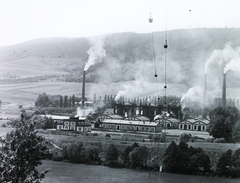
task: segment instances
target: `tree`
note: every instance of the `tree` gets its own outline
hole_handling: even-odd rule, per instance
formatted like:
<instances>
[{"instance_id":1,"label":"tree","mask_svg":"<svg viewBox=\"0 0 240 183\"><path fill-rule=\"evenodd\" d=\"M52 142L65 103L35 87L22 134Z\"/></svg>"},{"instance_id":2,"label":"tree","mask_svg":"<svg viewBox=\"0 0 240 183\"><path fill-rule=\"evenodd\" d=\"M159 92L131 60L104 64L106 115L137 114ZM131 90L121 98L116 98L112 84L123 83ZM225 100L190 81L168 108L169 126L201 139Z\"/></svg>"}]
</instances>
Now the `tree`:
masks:
<instances>
[{"instance_id":1,"label":"tree","mask_svg":"<svg viewBox=\"0 0 240 183\"><path fill-rule=\"evenodd\" d=\"M130 146L126 146L123 151L122 154L123 158L125 163L129 162L129 154L135 147L139 147L138 143L136 142L135 142Z\"/></svg>"},{"instance_id":2,"label":"tree","mask_svg":"<svg viewBox=\"0 0 240 183\"><path fill-rule=\"evenodd\" d=\"M105 156L106 160L110 165L111 166L115 164L117 160L118 156L118 151L114 144L111 144L107 146L107 149L106 147L104 154L105 152Z\"/></svg>"},{"instance_id":3,"label":"tree","mask_svg":"<svg viewBox=\"0 0 240 183\"><path fill-rule=\"evenodd\" d=\"M201 148L196 148L190 147L190 149L186 143L186 142L181 141L177 146L175 142L171 143L165 151L163 156L162 159L164 166L163 164L163 169L168 172L179 173L187 174L200 171L200 169L202 169L201 171L205 172L209 172L210 170L210 160L209 158L204 152Z\"/></svg>"},{"instance_id":4,"label":"tree","mask_svg":"<svg viewBox=\"0 0 240 183\"><path fill-rule=\"evenodd\" d=\"M49 107L51 105L51 101L49 97L46 93L43 93L39 95L36 102L35 101L35 106L40 107Z\"/></svg>"},{"instance_id":5,"label":"tree","mask_svg":"<svg viewBox=\"0 0 240 183\"><path fill-rule=\"evenodd\" d=\"M228 177L231 173L232 165L232 150L229 149L229 150L222 154L222 155L219 159L217 166L217 172L219 176L223 176L224 175Z\"/></svg>"},{"instance_id":6,"label":"tree","mask_svg":"<svg viewBox=\"0 0 240 183\"><path fill-rule=\"evenodd\" d=\"M75 95L73 95L72 98L72 107L76 106L75 105Z\"/></svg>"},{"instance_id":7,"label":"tree","mask_svg":"<svg viewBox=\"0 0 240 183\"><path fill-rule=\"evenodd\" d=\"M68 99L67 101L68 98L65 94L64 99L64 107L65 109L68 105Z\"/></svg>"},{"instance_id":8,"label":"tree","mask_svg":"<svg viewBox=\"0 0 240 183\"><path fill-rule=\"evenodd\" d=\"M72 97L70 95L69 102L69 107L72 107Z\"/></svg>"},{"instance_id":9,"label":"tree","mask_svg":"<svg viewBox=\"0 0 240 183\"><path fill-rule=\"evenodd\" d=\"M87 144L86 143L84 152L85 156L85 162L89 164L90 162L90 164L94 162L99 162L100 160L99 155L101 151L99 147L100 146L95 145Z\"/></svg>"},{"instance_id":10,"label":"tree","mask_svg":"<svg viewBox=\"0 0 240 183\"><path fill-rule=\"evenodd\" d=\"M30 183L42 180L47 172L47 171L40 173L36 168L37 166L42 164L42 160L48 156L48 151L47 144L46 140L42 137L38 135L36 131L34 131L34 125L31 123L27 124L22 120L16 129L6 135L6 138L1 138L0 141L1 145L0 150L0 174L1 172L0 182L23 183Z\"/></svg>"},{"instance_id":11,"label":"tree","mask_svg":"<svg viewBox=\"0 0 240 183\"><path fill-rule=\"evenodd\" d=\"M133 151L129 153L129 160L131 164L131 167L142 167L146 165L146 162L148 158L149 153L147 147L145 146L139 146L141 147L136 147L132 150Z\"/></svg>"},{"instance_id":12,"label":"tree","mask_svg":"<svg viewBox=\"0 0 240 183\"><path fill-rule=\"evenodd\" d=\"M67 153L70 161L74 163L80 163L84 162L85 156L83 151L84 147L83 148L83 143L79 142L77 142L70 144L67 148Z\"/></svg>"},{"instance_id":13,"label":"tree","mask_svg":"<svg viewBox=\"0 0 240 183\"><path fill-rule=\"evenodd\" d=\"M63 107L63 97L64 96L60 95L60 107Z\"/></svg>"},{"instance_id":14,"label":"tree","mask_svg":"<svg viewBox=\"0 0 240 183\"><path fill-rule=\"evenodd\" d=\"M232 177L240 177L240 148L236 150L235 149L234 155L233 153L232 159L234 170L233 175L232 173Z\"/></svg>"},{"instance_id":15,"label":"tree","mask_svg":"<svg viewBox=\"0 0 240 183\"><path fill-rule=\"evenodd\" d=\"M178 163L176 159L178 151L178 148L175 142L173 141L168 147L165 151L163 157L162 156L163 161L162 159L164 166L163 164L163 169L168 172L170 172L177 173L178 171L177 167L176 169Z\"/></svg>"},{"instance_id":16,"label":"tree","mask_svg":"<svg viewBox=\"0 0 240 183\"><path fill-rule=\"evenodd\" d=\"M235 142L240 142L240 120L238 120L233 127L232 132L232 137Z\"/></svg>"},{"instance_id":17,"label":"tree","mask_svg":"<svg viewBox=\"0 0 240 183\"><path fill-rule=\"evenodd\" d=\"M210 135L211 135L216 138L222 138L222 137L228 142L232 141L232 132L234 124L238 121L240 116L239 111L236 107L228 107L225 109L221 107L215 109L210 112L210 116L209 131Z\"/></svg>"}]
</instances>

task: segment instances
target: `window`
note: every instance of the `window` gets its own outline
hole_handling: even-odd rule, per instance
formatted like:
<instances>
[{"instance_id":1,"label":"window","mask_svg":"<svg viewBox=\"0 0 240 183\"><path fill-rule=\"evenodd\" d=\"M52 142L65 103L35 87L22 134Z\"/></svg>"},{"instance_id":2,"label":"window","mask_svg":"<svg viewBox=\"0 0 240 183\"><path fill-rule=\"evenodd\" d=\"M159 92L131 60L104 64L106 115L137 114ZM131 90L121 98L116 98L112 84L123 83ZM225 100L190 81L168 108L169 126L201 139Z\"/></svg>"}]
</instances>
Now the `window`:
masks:
<instances>
[{"instance_id":1,"label":"window","mask_svg":"<svg viewBox=\"0 0 240 183\"><path fill-rule=\"evenodd\" d=\"M69 122L64 122L64 125L69 125Z\"/></svg>"},{"instance_id":2,"label":"window","mask_svg":"<svg viewBox=\"0 0 240 183\"><path fill-rule=\"evenodd\" d=\"M63 127L63 125L57 125L57 129L61 130Z\"/></svg>"},{"instance_id":3,"label":"window","mask_svg":"<svg viewBox=\"0 0 240 183\"><path fill-rule=\"evenodd\" d=\"M189 125L189 129L191 129L191 125Z\"/></svg>"},{"instance_id":4,"label":"window","mask_svg":"<svg viewBox=\"0 0 240 183\"><path fill-rule=\"evenodd\" d=\"M71 126L75 126L75 122L71 122L70 124Z\"/></svg>"},{"instance_id":5,"label":"window","mask_svg":"<svg viewBox=\"0 0 240 183\"><path fill-rule=\"evenodd\" d=\"M81 127L77 127L77 131L82 131L84 129Z\"/></svg>"},{"instance_id":6,"label":"window","mask_svg":"<svg viewBox=\"0 0 240 183\"><path fill-rule=\"evenodd\" d=\"M205 131L205 126L202 126L202 130Z\"/></svg>"},{"instance_id":7,"label":"window","mask_svg":"<svg viewBox=\"0 0 240 183\"><path fill-rule=\"evenodd\" d=\"M70 130L75 130L75 127L74 126L70 126Z\"/></svg>"},{"instance_id":8,"label":"window","mask_svg":"<svg viewBox=\"0 0 240 183\"><path fill-rule=\"evenodd\" d=\"M65 131L66 130L69 130L69 126L64 126Z\"/></svg>"},{"instance_id":9,"label":"window","mask_svg":"<svg viewBox=\"0 0 240 183\"><path fill-rule=\"evenodd\" d=\"M180 126L180 129L182 129L182 123Z\"/></svg>"}]
</instances>

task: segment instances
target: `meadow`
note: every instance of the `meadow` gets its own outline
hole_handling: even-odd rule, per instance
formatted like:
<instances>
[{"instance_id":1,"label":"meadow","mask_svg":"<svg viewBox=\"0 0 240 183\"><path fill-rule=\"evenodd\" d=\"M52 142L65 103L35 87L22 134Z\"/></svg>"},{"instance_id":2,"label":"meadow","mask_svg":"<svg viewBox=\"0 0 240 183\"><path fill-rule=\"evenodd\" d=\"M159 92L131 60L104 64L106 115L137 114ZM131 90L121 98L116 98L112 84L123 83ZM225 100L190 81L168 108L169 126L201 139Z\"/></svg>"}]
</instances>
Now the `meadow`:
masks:
<instances>
[{"instance_id":1,"label":"meadow","mask_svg":"<svg viewBox=\"0 0 240 183\"><path fill-rule=\"evenodd\" d=\"M99 166L79 164L74 164L65 162L44 161L42 165L39 168L40 172L50 167L50 169L42 183L80 183L78 182L85 183L91 183L95 182L102 183L130 183L128 182L135 183L157 183L155 182L164 183L180 183L178 182L190 183L239 183L239 179L233 179L217 177L212 177L193 175L188 175L174 174L163 172L160 173L156 171L150 171L152 172L147 171L127 169L125 168L121 169L116 168L112 168L104 166Z\"/></svg>"},{"instance_id":2,"label":"meadow","mask_svg":"<svg viewBox=\"0 0 240 183\"><path fill-rule=\"evenodd\" d=\"M51 95L65 95L69 96L74 94L76 96L81 97L82 89L82 83L71 82L67 82L52 80L46 80L46 81L15 84L0 84L0 99L3 102L8 102L16 104L34 104L39 94L44 92ZM145 82L141 82L141 83L133 81L129 81L127 82L123 82L107 84L99 83L86 83L86 96L89 100L93 98L94 93L96 93L97 97L104 97L105 94L110 95L117 95L118 91L131 90L136 89L135 97L140 96L138 97L147 96L157 96L155 87L155 83ZM169 95L173 95L180 96L186 92L186 86L179 84L172 84L169 90ZM134 94L134 91L129 92L129 96Z\"/></svg>"}]
</instances>

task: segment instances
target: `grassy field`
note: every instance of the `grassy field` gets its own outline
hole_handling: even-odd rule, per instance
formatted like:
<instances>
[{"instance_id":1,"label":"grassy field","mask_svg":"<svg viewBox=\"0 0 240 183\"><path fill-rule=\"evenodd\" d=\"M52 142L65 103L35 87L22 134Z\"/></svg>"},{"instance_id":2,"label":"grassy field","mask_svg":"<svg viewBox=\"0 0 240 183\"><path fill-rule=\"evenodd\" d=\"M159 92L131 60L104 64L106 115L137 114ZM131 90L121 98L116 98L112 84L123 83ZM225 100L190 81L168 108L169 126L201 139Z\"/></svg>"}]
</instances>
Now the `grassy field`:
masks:
<instances>
[{"instance_id":1,"label":"grassy field","mask_svg":"<svg viewBox=\"0 0 240 183\"><path fill-rule=\"evenodd\" d=\"M216 177L211 177L192 175L186 175L174 174L162 172L160 173L155 171L150 173L150 179L149 176L149 172L145 171L128 169L121 169L113 168L102 166L86 165L80 164L75 164L64 162L44 161L43 164L39 168L40 172L50 167L50 170L43 181L43 183L80 183L78 182L85 183L92 183L96 182L101 183L130 183L128 182L135 183L157 183L155 182L164 183L181 183L179 182L189 183L239 183L239 179L231 179Z\"/></svg>"},{"instance_id":2,"label":"grassy field","mask_svg":"<svg viewBox=\"0 0 240 183\"><path fill-rule=\"evenodd\" d=\"M40 93L46 92L47 94L58 95L58 94L63 95L70 95L81 96L82 88L82 83L52 81L48 80L49 81L35 82L31 83L11 84L2 84L0 88L0 99L4 102L8 102L16 104L33 104ZM153 87L154 83L143 82L138 86L133 80L128 82L123 82L107 84L93 83L86 83L86 97L92 99L95 92L99 98L99 96L104 97L105 94L110 95L117 95L118 91L125 89L125 86L132 86L141 87L141 92L136 91L138 95L134 97L141 96L147 96L156 95L157 90ZM180 96L186 92L186 86L178 84L172 84L172 86L169 90L169 95L175 95ZM135 94L132 90L131 95Z\"/></svg>"}]
</instances>

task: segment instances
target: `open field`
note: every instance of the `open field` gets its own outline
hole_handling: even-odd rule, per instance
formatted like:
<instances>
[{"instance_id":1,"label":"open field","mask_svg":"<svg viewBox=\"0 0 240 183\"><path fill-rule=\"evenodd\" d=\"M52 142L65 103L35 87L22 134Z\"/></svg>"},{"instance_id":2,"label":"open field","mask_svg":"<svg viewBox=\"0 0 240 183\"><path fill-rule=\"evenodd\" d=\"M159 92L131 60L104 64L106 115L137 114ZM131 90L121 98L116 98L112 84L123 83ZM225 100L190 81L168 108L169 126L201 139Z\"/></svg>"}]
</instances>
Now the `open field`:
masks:
<instances>
[{"instance_id":1,"label":"open field","mask_svg":"<svg viewBox=\"0 0 240 183\"><path fill-rule=\"evenodd\" d=\"M0 88L0 98L3 102L7 102L19 104L23 104L28 103L32 104L35 102L38 95L44 92L48 94L57 95L59 94L64 95L70 95L81 96L82 88L82 83L53 81L47 80L49 81L35 82L30 83L10 84L2 84ZM153 83L145 82L137 83L133 81L129 81L127 82L123 82L107 84L95 83L86 83L86 98L92 99L95 92L98 98L100 96L104 97L105 94L110 95L117 95L118 91L123 90L127 87L141 87L141 91L136 91L135 97L158 95ZM169 95L183 96L181 95L186 92L187 89L185 85L177 84L172 84L168 92ZM132 90L131 95L135 94Z\"/></svg>"},{"instance_id":2,"label":"open field","mask_svg":"<svg viewBox=\"0 0 240 183\"><path fill-rule=\"evenodd\" d=\"M43 164L38 169L42 171L50 167L50 170L43 181L43 183L80 183L78 182L85 183L92 183L96 182L101 183L130 183L128 182L135 183L157 183L155 182L164 183L181 183L179 182L189 183L238 183L240 179L231 179L216 177L211 177L192 175L184 175L161 172L159 177L159 172L154 171L150 173L150 180L149 177L149 172L145 171L128 169L123 168L123 169L112 168L103 166L99 166L79 164L75 164L64 162L44 161Z\"/></svg>"},{"instance_id":3,"label":"open field","mask_svg":"<svg viewBox=\"0 0 240 183\"><path fill-rule=\"evenodd\" d=\"M15 84L0 84L0 99L2 102L2 106L0 106L0 117L9 118L14 118L19 115L18 105L22 105L26 109L29 107L34 106L36 100L39 95L45 92L50 95L65 95L70 96L74 95L77 97L81 97L82 87L82 83L68 82L64 82L47 80L40 82L34 82ZM115 96L118 92L126 89L126 86L131 87L141 87L141 91L136 91L137 93L135 97L138 96L140 97L157 95L157 90L153 87L154 83L144 82L140 83L140 84L133 81L123 82L107 84L93 83L86 83L86 97L91 100L93 97L95 92L98 100L101 95L102 99L106 94L109 95ZM173 84L169 90L169 94L179 96L186 92L186 86L179 84ZM134 95L134 92L131 92L131 95Z\"/></svg>"}]
</instances>

